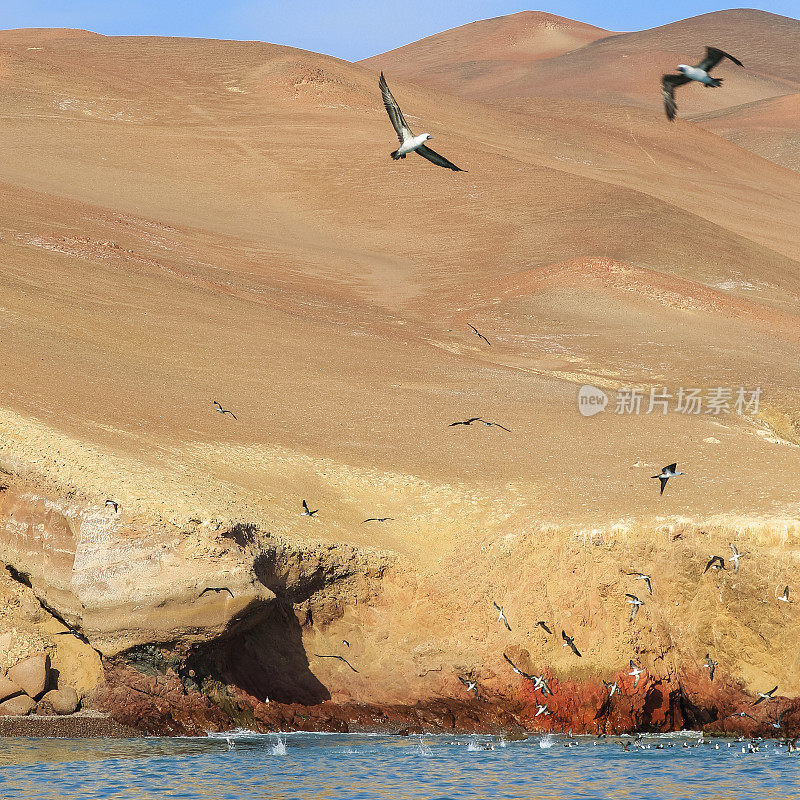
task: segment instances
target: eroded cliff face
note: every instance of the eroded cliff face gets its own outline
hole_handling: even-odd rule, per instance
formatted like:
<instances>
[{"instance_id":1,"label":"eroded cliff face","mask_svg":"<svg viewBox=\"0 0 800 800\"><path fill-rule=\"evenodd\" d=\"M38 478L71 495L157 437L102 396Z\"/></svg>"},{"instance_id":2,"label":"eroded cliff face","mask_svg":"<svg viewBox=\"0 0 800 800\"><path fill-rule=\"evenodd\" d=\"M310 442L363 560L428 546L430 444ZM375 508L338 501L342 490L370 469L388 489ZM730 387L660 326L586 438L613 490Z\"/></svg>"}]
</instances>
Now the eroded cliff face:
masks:
<instances>
[{"instance_id":1,"label":"eroded cliff face","mask_svg":"<svg viewBox=\"0 0 800 800\"><path fill-rule=\"evenodd\" d=\"M152 733L201 733L238 727L266 730L520 731L537 730L614 733L692 728L728 733L787 734L800 727L795 643L799 632L791 605L778 602L773 584L796 569L793 545L798 532L791 521L744 525L732 520L659 524L643 529L621 525L569 532L551 525L532 531L506 524L502 536L486 532L428 568L388 551L322 541L293 541L249 523L149 522L81 498L42 490L28 477L5 473L0 494L0 559L5 563L2 656L5 669L34 650L50 652L55 666L81 691L84 707L103 711L123 725ZM711 553L727 554L727 542L747 538L740 570L703 570ZM753 707L754 694L778 683L780 700ZM642 569L652 575L653 595L628 572ZM632 622L625 594L636 594L644 603ZM512 631L497 621L492 602L502 603ZM574 637L581 656L562 646L561 630ZM703 663L706 652L718 663L713 681ZM551 694L545 695L528 676L546 677ZM628 674L630 659L643 669L638 683ZM783 711L780 729L771 723ZM476 684L471 693L459 679Z\"/></svg>"}]
</instances>

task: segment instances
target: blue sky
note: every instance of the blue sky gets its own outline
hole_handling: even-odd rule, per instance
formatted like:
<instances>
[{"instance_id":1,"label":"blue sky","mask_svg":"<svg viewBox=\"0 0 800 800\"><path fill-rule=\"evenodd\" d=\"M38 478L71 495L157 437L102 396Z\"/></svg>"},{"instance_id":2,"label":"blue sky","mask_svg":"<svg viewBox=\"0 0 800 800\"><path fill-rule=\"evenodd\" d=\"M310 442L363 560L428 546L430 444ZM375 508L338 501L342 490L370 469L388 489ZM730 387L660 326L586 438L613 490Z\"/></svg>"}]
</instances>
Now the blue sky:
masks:
<instances>
[{"instance_id":1,"label":"blue sky","mask_svg":"<svg viewBox=\"0 0 800 800\"><path fill-rule=\"evenodd\" d=\"M77 27L107 34L139 34L261 40L313 50L352 60L363 58L446 29L480 19L517 12L532 7L512 0L138 0L133 2L106 0L0 0L0 27ZM633 30L647 28L701 13L738 6L708 3L703 0L676 0L657 2L624 0L614 3L603 0L555 0L543 10L613 30ZM797 0L767 0L759 8L788 16L797 16Z\"/></svg>"}]
</instances>

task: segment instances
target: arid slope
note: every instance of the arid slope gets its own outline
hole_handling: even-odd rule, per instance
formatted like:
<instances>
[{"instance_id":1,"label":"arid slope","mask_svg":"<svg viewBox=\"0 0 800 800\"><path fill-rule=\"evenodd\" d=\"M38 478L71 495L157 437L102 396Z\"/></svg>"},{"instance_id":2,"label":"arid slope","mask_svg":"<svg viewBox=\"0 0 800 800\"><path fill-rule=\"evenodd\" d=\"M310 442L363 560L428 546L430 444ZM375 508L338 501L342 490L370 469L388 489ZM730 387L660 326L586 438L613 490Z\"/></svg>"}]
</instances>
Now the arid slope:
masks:
<instances>
[{"instance_id":1,"label":"arid slope","mask_svg":"<svg viewBox=\"0 0 800 800\"><path fill-rule=\"evenodd\" d=\"M712 646L728 676L750 690L777 681L788 695L799 693L795 614L775 601L775 586L797 579L800 241L797 176L693 125L668 126L649 109L550 99L523 115L394 80L392 88L414 127L434 133L436 148L470 172L450 173L413 156L397 164L387 156L397 143L381 103L375 69L293 49L256 43L111 37L49 31L0 33L3 147L0 151L0 325L4 335L0 392L2 558L33 579L34 590L110 654L149 638L168 641L163 608L176 615L186 641L216 634L221 621L241 622L237 601L214 595L205 629L194 608L200 590L234 571L242 597L279 604L294 623L294 657L335 700L405 701L462 690L456 675L470 670L496 692L513 685L503 649L526 648L535 664L584 681L615 673L634 655L662 677L692 669ZM764 387L762 409L757 416L578 414L575 396L583 382L606 388ZM635 626L627 624L628 569L652 570L657 591ZM263 619L246 645L258 673L271 676L278 637ZM734 538L749 555L738 576L701 573L711 550L725 553ZM576 635L584 651L581 661L533 628L540 614ZM662 498L650 475L676 459L690 476L671 481ZM341 648L346 637L360 672L312 656ZM128 606L148 609L142 631L115 621ZM511 635L491 618L495 599L514 617ZM478 414L510 429L449 424ZM234 523L252 523L259 531L235 546ZM58 543L57 557L42 549L41 530ZM104 508L106 497L121 502L119 516ZM300 517L304 497L320 514ZM487 334L491 346L476 339L468 322ZM217 399L239 419L214 412Z\"/></svg>"}]
</instances>

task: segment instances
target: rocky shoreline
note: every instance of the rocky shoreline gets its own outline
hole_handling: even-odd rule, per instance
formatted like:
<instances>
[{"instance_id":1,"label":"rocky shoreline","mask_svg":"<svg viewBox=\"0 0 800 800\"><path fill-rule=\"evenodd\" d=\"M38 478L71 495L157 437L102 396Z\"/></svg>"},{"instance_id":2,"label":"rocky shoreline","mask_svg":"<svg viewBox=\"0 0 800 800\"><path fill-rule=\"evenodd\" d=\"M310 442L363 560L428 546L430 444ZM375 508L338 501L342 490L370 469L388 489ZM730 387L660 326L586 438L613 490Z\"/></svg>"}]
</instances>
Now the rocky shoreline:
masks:
<instances>
[{"instance_id":1,"label":"rocky shoreline","mask_svg":"<svg viewBox=\"0 0 800 800\"><path fill-rule=\"evenodd\" d=\"M448 587L386 552L343 544L286 540L251 524L147 523L37 489L8 472L0 497L0 592L0 670L0 735L84 736L201 735L237 729L274 731L378 732L394 734L566 732L613 735L690 729L710 734L796 737L800 732L800 701L783 687L789 679L769 642L784 633L781 607L758 640L744 627L745 654L705 642L704 626L713 613L726 614L727 625L739 624L732 611L768 591L757 573L738 575L730 587L727 576L702 573L703 553L731 536L690 526L659 528L618 544L601 533L587 539L549 537L574 585L582 585L582 611L567 624L582 646L582 658L561 646L558 627L539 629L516 610L513 634L485 612L491 599L474 599L465 610L460 591L441 599ZM633 626L624 607L619 622L599 612L617 606L631 579L619 563L660 561L663 576L669 558L682 560L682 570L660 580ZM709 604L686 636L674 608L676 592L690 603ZM783 540L766 528L759 545L771 559ZM533 574L548 545L534 541L526 569ZM774 684L782 686L767 703L755 705L756 695ZM709 648L721 663L713 676L701 660ZM563 607L562 586L553 584L550 608ZM623 665L634 656L642 667L636 680Z\"/></svg>"}]
</instances>

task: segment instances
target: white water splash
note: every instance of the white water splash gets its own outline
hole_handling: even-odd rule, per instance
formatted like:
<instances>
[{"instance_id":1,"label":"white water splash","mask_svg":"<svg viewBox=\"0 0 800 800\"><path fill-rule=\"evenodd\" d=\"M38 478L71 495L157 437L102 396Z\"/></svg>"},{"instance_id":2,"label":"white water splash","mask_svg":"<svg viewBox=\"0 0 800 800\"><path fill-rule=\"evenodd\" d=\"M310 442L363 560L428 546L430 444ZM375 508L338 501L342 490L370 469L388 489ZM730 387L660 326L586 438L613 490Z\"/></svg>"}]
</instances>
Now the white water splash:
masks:
<instances>
[{"instance_id":1,"label":"white water splash","mask_svg":"<svg viewBox=\"0 0 800 800\"><path fill-rule=\"evenodd\" d=\"M286 745L286 741L285 737L281 737L279 736L276 742L273 746L271 751L273 755L286 755L287 750Z\"/></svg>"},{"instance_id":2,"label":"white water splash","mask_svg":"<svg viewBox=\"0 0 800 800\"><path fill-rule=\"evenodd\" d=\"M424 742L420 735L419 742L419 751L420 755L428 757L428 756L432 756L432 751L430 747Z\"/></svg>"},{"instance_id":3,"label":"white water splash","mask_svg":"<svg viewBox=\"0 0 800 800\"><path fill-rule=\"evenodd\" d=\"M548 734L539 740L539 747L543 749L550 749L553 745L553 735Z\"/></svg>"}]
</instances>

